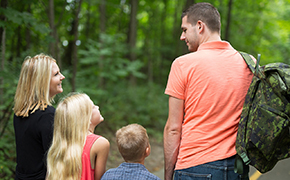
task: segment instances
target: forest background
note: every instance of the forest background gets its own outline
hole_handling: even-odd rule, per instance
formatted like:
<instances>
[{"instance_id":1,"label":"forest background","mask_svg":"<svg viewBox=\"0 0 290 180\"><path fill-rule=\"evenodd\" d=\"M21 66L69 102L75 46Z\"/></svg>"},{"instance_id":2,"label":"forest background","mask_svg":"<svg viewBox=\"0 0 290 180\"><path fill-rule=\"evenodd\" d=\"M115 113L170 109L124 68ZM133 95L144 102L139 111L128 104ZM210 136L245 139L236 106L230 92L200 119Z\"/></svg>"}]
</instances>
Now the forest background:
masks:
<instances>
[{"instance_id":1,"label":"forest background","mask_svg":"<svg viewBox=\"0 0 290 180\"><path fill-rule=\"evenodd\" d=\"M181 32L181 11L191 4L202 1L192 0L47 0L1 0L0 15L0 35L1 50L0 81L0 179L13 179L14 175L16 156L13 123L13 99L22 63L25 57L43 53L50 55L55 58L62 72L66 78L62 83L64 92L56 97L54 106L63 97L70 92L75 91L87 93L95 103L99 105L105 121L96 128L96 132L106 137L113 137L116 130L124 125L131 123L138 123L144 126L152 139L161 142L163 129L167 118L168 106L168 98L164 93L168 75L172 61L177 57L188 52L185 43L179 40ZM259 52L262 56L260 64L262 65L272 62L282 62L290 64L289 54L290 50L290 0L207 0L217 7L221 15L222 27L221 33L222 39L229 41L236 50L248 52L256 57Z\"/></svg>"}]
</instances>

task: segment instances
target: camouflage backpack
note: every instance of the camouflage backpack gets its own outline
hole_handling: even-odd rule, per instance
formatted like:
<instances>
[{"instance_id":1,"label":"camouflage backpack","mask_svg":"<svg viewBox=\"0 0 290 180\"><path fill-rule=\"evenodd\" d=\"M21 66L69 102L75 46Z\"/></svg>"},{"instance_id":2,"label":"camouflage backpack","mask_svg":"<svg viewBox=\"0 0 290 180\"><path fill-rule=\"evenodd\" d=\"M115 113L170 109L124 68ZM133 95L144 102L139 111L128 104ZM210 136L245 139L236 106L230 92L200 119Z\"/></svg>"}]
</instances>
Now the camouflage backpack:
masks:
<instances>
[{"instance_id":1,"label":"camouflage backpack","mask_svg":"<svg viewBox=\"0 0 290 180\"><path fill-rule=\"evenodd\" d=\"M236 150L238 155L236 159L235 170L236 172L241 173L242 171L243 163L254 166L259 172L264 173L270 171L276 164L280 160L290 157L290 102L290 66L283 63L271 63L261 67L259 65L260 55L258 55L257 63L246 53L241 52L241 54L251 70L254 74L253 78L246 96L238 128L236 143Z\"/></svg>"}]
</instances>

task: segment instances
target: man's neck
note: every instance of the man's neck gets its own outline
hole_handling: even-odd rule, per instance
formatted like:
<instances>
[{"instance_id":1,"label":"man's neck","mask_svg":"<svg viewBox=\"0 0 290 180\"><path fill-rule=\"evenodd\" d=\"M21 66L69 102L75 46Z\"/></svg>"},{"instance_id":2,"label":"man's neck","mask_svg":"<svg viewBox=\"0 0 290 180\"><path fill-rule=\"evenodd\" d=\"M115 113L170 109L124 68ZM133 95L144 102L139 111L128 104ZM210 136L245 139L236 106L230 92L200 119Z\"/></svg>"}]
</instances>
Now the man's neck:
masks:
<instances>
[{"instance_id":1,"label":"man's neck","mask_svg":"<svg viewBox=\"0 0 290 180\"><path fill-rule=\"evenodd\" d=\"M217 41L221 41L221 39L219 33L213 33L208 36L205 36L205 38L201 40L201 44L206 42Z\"/></svg>"}]
</instances>

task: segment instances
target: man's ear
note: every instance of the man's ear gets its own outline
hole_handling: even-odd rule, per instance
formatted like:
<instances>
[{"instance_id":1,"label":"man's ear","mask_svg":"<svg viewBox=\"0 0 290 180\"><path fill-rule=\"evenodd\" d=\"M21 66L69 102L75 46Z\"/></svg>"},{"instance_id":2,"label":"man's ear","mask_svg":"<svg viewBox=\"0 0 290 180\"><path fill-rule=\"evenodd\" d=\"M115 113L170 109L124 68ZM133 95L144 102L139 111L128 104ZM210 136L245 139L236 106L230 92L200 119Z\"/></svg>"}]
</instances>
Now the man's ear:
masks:
<instances>
[{"instance_id":1,"label":"man's ear","mask_svg":"<svg viewBox=\"0 0 290 180\"><path fill-rule=\"evenodd\" d=\"M202 21L198 20L196 24L197 29L200 34L203 30L204 32L205 25Z\"/></svg>"}]
</instances>

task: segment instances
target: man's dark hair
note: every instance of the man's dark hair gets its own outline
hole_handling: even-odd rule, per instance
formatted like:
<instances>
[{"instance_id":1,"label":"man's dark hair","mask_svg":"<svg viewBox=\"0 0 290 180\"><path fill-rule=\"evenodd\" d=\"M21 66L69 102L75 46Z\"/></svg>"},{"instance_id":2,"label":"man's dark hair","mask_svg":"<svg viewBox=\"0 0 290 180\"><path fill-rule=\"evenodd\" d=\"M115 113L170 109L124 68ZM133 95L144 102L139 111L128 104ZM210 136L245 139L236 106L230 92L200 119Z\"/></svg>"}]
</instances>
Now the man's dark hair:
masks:
<instances>
[{"instance_id":1,"label":"man's dark hair","mask_svg":"<svg viewBox=\"0 0 290 180\"><path fill-rule=\"evenodd\" d=\"M220 32L221 24L220 19L220 15L218 11L214 6L209 3L203 3L205 2L201 3L198 3L194 4L184 11L183 12L181 18L187 16L187 21L193 25L195 25L197 22L199 20L205 23L209 29L213 32Z\"/></svg>"}]
</instances>

